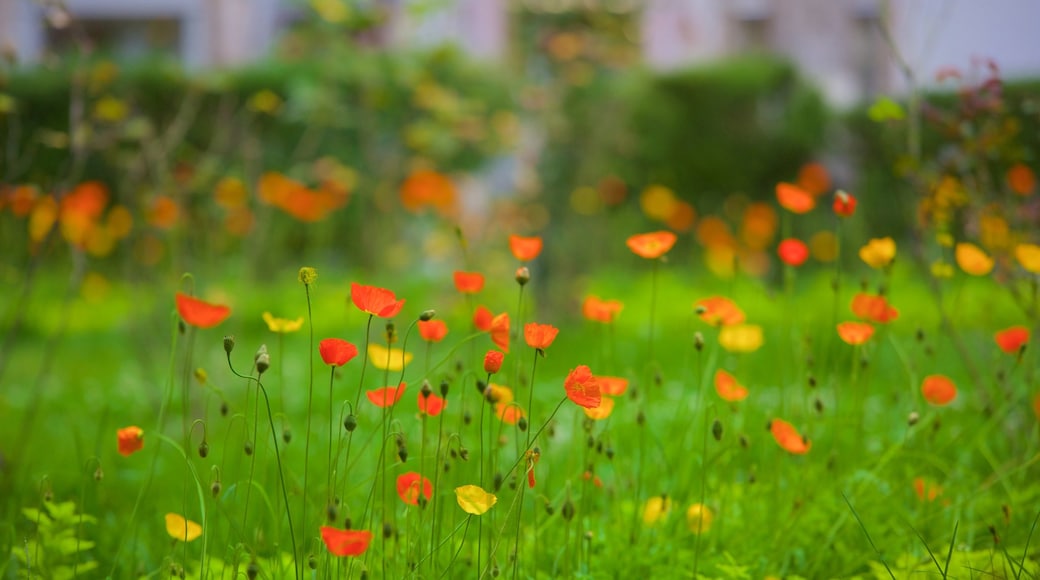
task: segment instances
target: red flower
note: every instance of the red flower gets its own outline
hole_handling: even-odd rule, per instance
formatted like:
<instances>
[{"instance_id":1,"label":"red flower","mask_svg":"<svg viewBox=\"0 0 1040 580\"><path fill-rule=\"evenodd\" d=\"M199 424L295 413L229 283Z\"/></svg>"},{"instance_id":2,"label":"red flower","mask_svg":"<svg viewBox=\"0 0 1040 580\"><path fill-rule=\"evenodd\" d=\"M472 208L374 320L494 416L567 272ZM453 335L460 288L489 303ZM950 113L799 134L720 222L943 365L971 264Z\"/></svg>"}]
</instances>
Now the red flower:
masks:
<instances>
[{"instance_id":1,"label":"red flower","mask_svg":"<svg viewBox=\"0 0 1040 580\"><path fill-rule=\"evenodd\" d=\"M429 479L422 476L415 472L409 472L398 476L396 483L397 493L403 502L410 505L418 505L421 485L421 492L426 501L429 501L432 495L432 485Z\"/></svg>"},{"instance_id":2,"label":"red flower","mask_svg":"<svg viewBox=\"0 0 1040 580\"><path fill-rule=\"evenodd\" d=\"M862 322L845 322L837 324L837 330L840 338L849 345L861 345L868 341L874 334L874 327L868 323Z\"/></svg>"},{"instance_id":3,"label":"red flower","mask_svg":"<svg viewBox=\"0 0 1040 580\"><path fill-rule=\"evenodd\" d=\"M351 283L351 298L354 304L358 309L371 315L383 318L392 318L399 313L404 304L405 300L398 300L392 291L382 288Z\"/></svg>"},{"instance_id":4,"label":"red flower","mask_svg":"<svg viewBox=\"0 0 1040 580\"><path fill-rule=\"evenodd\" d=\"M453 275L455 287L461 293L467 293L471 294L480 292L484 288L485 280L483 274L476 272L455 271Z\"/></svg>"},{"instance_id":5,"label":"red flower","mask_svg":"<svg viewBox=\"0 0 1040 580\"><path fill-rule=\"evenodd\" d=\"M323 525L320 529L321 536L329 552L336 556L360 556L366 551L373 536L372 532L365 530L341 530Z\"/></svg>"},{"instance_id":6,"label":"red flower","mask_svg":"<svg viewBox=\"0 0 1040 580\"><path fill-rule=\"evenodd\" d=\"M494 317L491 322L490 330L492 341L505 353L509 353L509 335L510 321L508 313L503 313Z\"/></svg>"},{"instance_id":7,"label":"red flower","mask_svg":"<svg viewBox=\"0 0 1040 580\"><path fill-rule=\"evenodd\" d=\"M654 232L634 235L629 237L626 241L627 245L632 252L641 257L647 259L656 259L667 253L673 246L678 238L674 233L667 231L658 231Z\"/></svg>"},{"instance_id":8,"label":"red flower","mask_svg":"<svg viewBox=\"0 0 1040 580\"><path fill-rule=\"evenodd\" d=\"M1017 354L1022 348L1029 341L1030 333L1029 329L1023 326L1015 326L997 332L995 335L995 340L999 348L1006 353L1011 354Z\"/></svg>"},{"instance_id":9,"label":"red flower","mask_svg":"<svg viewBox=\"0 0 1040 580\"><path fill-rule=\"evenodd\" d=\"M140 451L143 447L143 430L136 426L130 426L117 430L118 452L124 456L129 456L135 452Z\"/></svg>"},{"instance_id":10,"label":"red flower","mask_svg":"<svg viewBox=\"0 0 1040 580\"><path fill-rule=\"evenodd\" d=\"M714 383L717 394L723 399L730 402L740 401L746 398L748 394L747 388L740 384L733 375L722 369L718 369L715 374L714 379Z\"/></svg>"},{"instance_id":11,"label":"red flower","mask_svg":"<svg viewBox=\"0 0 1040 580\"><path fill-rule=\"evenodd\" d=\"M843 191L840 190L835 193L835 197L833 205L833 209L836 215L840 217L849 217L853 215L855 211L857 201L854 196Z\"/></svg>"},{"instance_id":12,"label":"red flower","mask_svg":"<svg viewBox=\"0 0 1040 580\"><path fill-rule=\"evenodd\" d=\"M567 397L575 403L583 407L590 408L595 408L599 406L601 402L601 395L600 388L596 379L592 374L588 366L582 364L570 372L566 378L564 384Z\"/></svg>"},{"instance_id":13,"label":"red flower","mask_svg":"<svg viewBox=\"0 0 1040 580\"><path fill-rule=\"evenodd\" d=\"M525 416L525 414L522 408L511 402L512 403L496 403L495 408L496 416L504 423L511 425L517 424L519 420Z\"/></svg>"},{"instance_id":14,"label":"red flower","mask_svg":"<svg viewBox=\"0 0 1040 580\"><path fill-rule=\"evenodd\" d=\"M943 406L948 404L956 398L957 390L954 382L947 377L942 375L931 375L924 378L921 388L923 396L927 402L937 406Z\"/></svg>"},{"instance_id":15,"label":"red flower","mask_svg":"<svg viewBox=\"0 0 1040 580\"><path fill-rule=\"evenodd\" d=\"M600 389L601 395L618 396L622 395L627 389L629 383L628 379L612 376L595 376Z\"/></svg>"},{"instance_id":16,"label":"red flower","mask_svg":"<svg viewBox=\"0 0 1040 580\"><path fill-rule=\"evenodd\" d=\"M499 371L504 359L504 353L494 350L489 350L486 354L484 360L484 370L489 374L493 374L499 372Z\"/></svg>"},{"instance_id":17,"label":"red flower","mask_svg":"<svg viewBox=\"0 0 1040 580\"><path fill-rule=\"evenodd\" d=\"M888 304L886 297L879 295L873 295L860 292L855 295L851 303L851 310L857 317L874 322L884 324L892 321L898 318L899 314L898 310Z\"/></svg>"},{"instance_id":18,"label":"red flower","mask_svg":"<svg viewBox=\"0 0 1040 580\"><path fill-rule=\"evenodd\" d=\"M588 295L583 302L582 309L583 316L588 320L608 324L613 322L615 317L623 308L623 304L617 300L603 300L594 295Z\"/></svg>"},{"instance_id":19,"label":"red flower","mask_svg":"<svg viewBox=\"0 0 1040 580\"><path fill-rule=\"evenodd\" d=\"M378 407L388 407L394 405L402 396L407 383L402 382L396 387L387 387L366 391L366 396L372 403Z\"/></svg>"},{"instance_id":20,"label":"red flower","mask_svg":"<svg viewBox=\"0 0 1040 580\"><path fill-rule=\"evenodd\" d=\"M919 500L931 502L936 500L943 492L942 488L934 482L928 481L921 477L916 477L913 481L914 490Z\"/></svg>"},{"instance_id":21,"label":"red flower","mask_svg":"<svg viewBox=\"0 0 1040 580\"><path fill-rule=\"evenodd\" d=\"M510 248L516 259L522 262L530 261L536 258L542 250L543 242L540 237L523 237L515 235L511 235L509 239Z\"/></svg>"},{"instance_id":22,"label":"red flower","mask_svg":"<svg viewBox=\"0 0 1040 580\"><path fill-rule=\"evenodd\" d=\"M809 256L809 250L806 244L800 240L793 238L783 240L779 245L777 251L781 260L790 266L797 267L805 263Z\"/></svg>"},{"instance_id":23,"label":"red flower","mask_svg":"<svg viewBox=\"0 0 1040 580\"><path fill-rule=\"evenodd\" d=\"M425 395L421 390L418 397L418 407L421 414L432 416L438 416L446 406L446 400L436 394L431 392Z\"/></svg>"},{"instance_id":24,"label":"red flower","mask_svg":"<svg viewBox=\"0 0 1040 580\"><path fill-rule=\"evenodd\" d=\"M802 214L809 212L815 207L815 199L810 193L799 187L788 183L777 183L776 190L776 196L779 203L782 207L793 213Z\"/></svg>"},{"instance_id":25,"label":"red flower","mask_svg":"<svg viewBox=\"0 0 1040 580\"><path fill-rule=\"evenodd\" d=\"M697 313L702 320L713 326L724 326L735 325L743 323L746 319L745 314L734 302L727 298L718 296L714 296L708 298L702 299L694 304Z\"/></svg>"},{"instance_id":26,"label":"red flower","mask_svg":"<svg viewBox=\"0 0 1040 580\"><path fill-rule=\"evenodd\" d=\"M200 328L211 328L223 322L230 314L230 308L223 305L215 305L178 292L175 296L176 307L181 318L188 324Z\"/></svg>"},{"instance_id":27,"label":"red flower","mask_svg":"<svg viewBox=\"0 0 1040 580\"><path fill-rule=\"evenodd\" d=\"M324 363L331 366L343 366L355 357L358 353L357 347L351 343L345 340L337 338L330 338L322 340L319 344L319 352Z\"/></svg>"},{"instance_id":28,"label":"red flower","mask_svg":"<svg viewBox=\"0 0 1040 580\"><path fill-rule=\"evenodd\" d=\"M798 433L798 431L789 423L780 419L775 419L770 422L769 428L774 438L779 446L790 453L799 455L807 453L811 448L811 442Z\"/></svg>"},{"instance_id":29,"label":"red flower","mask_svg":"<svg viewBox=\"0 0 1040 580\"><path fill-rule=\"evenodd\" d=\"M493 317L494 317L490 310L482 305L477 307L474 313L473 322L476 329L483 332L487 332L491 330Z\"/></svg>"},{"instance_id":30,"label":"red flower","mask_svg":"<svg viewBox=\"0 0 1040 580\"><path fill-rule=\"evenodd\" d=\"M525 325L524 334L526 343L532 348L542 350L549 348L558 334L559 330L552 325L535 323L529 323Z\"/></svg>"},{"instance_id":31,"label":"red flower","mask_svg":"<svg viewBox=\"0 0 1040 580\"><path fill-rule=\"evenodd\" d=\"M425 340L431 342L440 342L447 335L448 329L446 324L443 320L437 319L433 319L428 321L419 320L418 325L420 336Z\"/></svg>"}]
</instances>

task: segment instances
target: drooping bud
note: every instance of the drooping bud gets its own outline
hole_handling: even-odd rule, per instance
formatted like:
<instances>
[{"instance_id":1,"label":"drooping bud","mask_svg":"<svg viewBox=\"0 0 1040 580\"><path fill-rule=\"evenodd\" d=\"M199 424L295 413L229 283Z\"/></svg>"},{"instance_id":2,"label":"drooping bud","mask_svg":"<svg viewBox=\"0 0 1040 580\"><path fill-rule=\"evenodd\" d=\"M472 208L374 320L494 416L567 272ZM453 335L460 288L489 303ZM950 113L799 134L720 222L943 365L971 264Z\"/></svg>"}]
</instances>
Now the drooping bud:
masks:
<instances>
[{"instance_id":1,"label":"drooping bud","mask_svg":"<svg viewBox=\"0 0 1040 580\"><path fill-rule=\"evenodd\" d=\"M436 316L436 311L432 309L427 309L421 313L419 319L424 322L429 321Z\"/></svg>"},{"instance_id":2,"label":"drooping bud","mask_svg":"<svg viewBox=\"0 0 1040 580\"><path fill-rule=\"evenodd\" d=\"M530 280L530 273L529 269L525 266L521 266L516 270L515 274L515 278L517 282L520 286L525 286Z\"/></svg>"},{"instance_id":3,"label":"drooping bud","mask_svg":"<svg viewBox=\"0 0 1040 580\"><path fill-rule=\"evenodd\" d=\"M264 352L257 357L256 362L256 368L257 372L261 375L265 372L270 368L270 356L268 353Z\"/></svg>"},{"instance_id":4,"label":"drooping bud","mask_svg":"<svg viewBox=\"0 0 1040 580\"><path fill-rule=\"evenodd\" d=\"M229 354L232 352L235 346L235 339L233 335L226 335L223 339L223 346L226 353Z\"/></svg>"},{"instance_id":5,"label":"drooping bud","mask_svg":"<svg viewBox=\"0 0 1040 580\"><path fill-rule=\"evenodd\" d=\"M200 444L198 448L198 453L201 458L207 458L209 451L209 446L207 441L203 440Z\"/></svg>"},{"instance_id":6,"label":"drooping bud","mask_svg":"<svg viewBox=\"0 0 1040 580\"><path fill-rule=\"evenodd\" d=\"M100 481L103 479L104 475L103 471L100 465L99 464L94 473L94 477L95 481Z\"/></svg>"}]
</instances>

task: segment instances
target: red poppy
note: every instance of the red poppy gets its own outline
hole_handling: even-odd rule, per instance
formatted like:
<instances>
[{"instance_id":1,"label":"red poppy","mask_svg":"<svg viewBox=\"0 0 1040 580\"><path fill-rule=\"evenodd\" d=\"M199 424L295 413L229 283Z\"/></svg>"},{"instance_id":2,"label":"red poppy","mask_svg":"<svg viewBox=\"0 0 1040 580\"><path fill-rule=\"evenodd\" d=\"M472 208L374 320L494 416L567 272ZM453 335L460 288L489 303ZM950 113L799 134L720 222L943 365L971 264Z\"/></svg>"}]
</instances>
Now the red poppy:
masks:
<instances>
[{"instance_id":1,"label":"red poppy","mask_svg":"<svg viewBox=\"0 0 1040 580\"><path fill-rule=\"evenodd\" d=\"M371 315L383 318L391 318L397 315L403 307L405 300L398 300L392 291L382 288L351 283L351 300L358 309Z\"/></svg>"},{"instance_id":2,"label":"red poppy","mask_svg":"<svg viewBox=\"0 0 1040 580\"><path fill-rule=\"evenodd\" d=\"M525 416L523 409L514 403L496 403L495 408L496 416L504 423L511 425L517 424L519 420Z\"/></svg>"},{"instance_id":3,"label":"red poppy","mask_svg":"<svg viewBox=\"0 0 1040 580\"><path fill-rule=\"evenodd\" d=\"M809 212L815 207L815 199L810 193L795 185L782 182L777 184L776 189L776 196L779 203L782 207L793 213L802 214Z\"/></svg>"},{"instance_id":4,"label":"red poppy","mask_svg":"<svg viewBox=\"0 0 1040 580\"><path fill-rule=\"evenodd\" d=\"M525 340L529 347L536 349L544 350L550 347L557 335L559 331L556 327L548 324L532 323L525 324L524 332Z\"/></svg>"},{"instance_id":5,"label":"red poppy","mask_svg":"<svg viewBox=\"0 0 1040 580\"><path fill-rule=\"evenodd\" d=\"M856 198L852 195L840 190L835 193L835 198L833 204L833 209L836 215L840 217L849 217L854 214L857 202Z\"/></svg>"},{"instance_id":6,"label":"red poppy","mask_svg":"<svg viewBox=\"0 0 1040 580\"><path fill-rule=\"evenodd\" d=\"M210 328L216 326L225 320L230 314L230 308L226 306L211 304L196 298L178 292L175 296L176 307L181 318L188 324L200 328Z\"/></svg>"},{"instance_id":7,"label":"red poppy","mask_svg":"<svg viewBox=\"0 0 1040 580\"><path fill-rule=\"evenodd\" d=\"M668 231L659 231L655 232L632 235L626 240L626 244L632 252L641 257L647 259L656 259L667 253L673 246L677 240L676 234Z\"/></svg>"},{"instance_id":8,"label":"red poppy","mask_svg":"<svg viewBox=\"0 0 1040 580\"><path fill-rule=\"evenodd\" d=\"M130 426L116 430L117 434L118 452L124 456L129 456L135 452L140 451L143 447L143 430L136 426Z\"/></svg>"},{"instance_id":9,"label":"red poppy","mask_svg":"<svg viewBox=\"0 0 1040 580\"><path fill-rule=\"evenodd\" d=\"M619 396L625 393L629 383L628 379L612 376L596 376L596 380L599 386L601 395Z\"/></svg>"},{"instance_id":10,"label":"red poppy","mask_svg":"<svg viewBox=\"0 0 1040 580\"><path fill-rule=\"evenodd\" d=\"M595 408L599 406L601 402L601 393L600 388L596 379L592 374L588 366L581 365L571 371L566 378L564 384L567 397L575 403L583 407L590 408Z\"/></svg>"},{"instance_id":11,"label":"red poppy","mask_svg":"<svg viewBox=\"0 0 1040 580\"><path fill-rule=\"evenodd\" d=\"M744 312L732 301L723 297L715 296L699 300L693 305L701 319L713 326L726 326L739 324L743 323L746 319Z\"/></svg>"},{"instance_id":12,"label":"red poppy","mask_svg":"<svg viewBox=\"0 0 1040 580\"><path fill-rule=\"evenodd\" d=\"M582 306L582 314L588 320L608 324L613 322L616 316L623 309L623 305L620 301L614 300L603 300L598 297L593 295L589 295L584 300Z\"/></svg>"},{"instance_id":13,"label":"red poppy","mask_svg":"<svg viewBox=\"0 0 1040 580\"><path fill-rule=\"evenodd\" d=\"M388 407L394 405L400 398L403 394L407 383L402 382L396 387L387 387L366 391L366 395L370 402L379 407Z\"/></svg>"},{"instance_id":14,"label":"red poppy","mask_svg":"<svg viewBox=\"0 0 1040 580\"><path fill-rule=\"evenodd\" d=\"M1004 352L1010 354L1017 354L1029 340L1030 336L1030 330L1024 326L1015 326L997 332L995 335L995 340L999 348Z\"/></svg>"},{"instance_id":15,"label":"red poppy","mask_svg":"<svg viewBox=\"0 0 1040 580\"><path fill-rule=\"evenodd\" d=\"M453 275L455 286L458 292L471 294L480 292L484 288L485 280L483 274L476 272L455 271Z\"/></svg>"},{"instance_id":16,"label":"red poppy","mask_svg":"<svg viewBox=\"0 0 1040 580\"><path fill-rule=\"evenodd\" d=\"M508 313L503 313L494 317L491 322L490 330L492 341L505 353L509 352L509 338L510 321Z\"/></svg>"},{"instance_id":17,"label":"red poppy","mask_svg":"<svg viewBox=\"0 0 1040 580\"><path fill-rule=\"evenodd\" d=\"M443 411L446 406L446 400L436 394L431 392L426 394L420 391L417 402L420 413L429 416L437 416Z\"/></svg>"},{"instance_id":18,"label":"red poppy","mask_svg":"<svg viewBox=\"0 0 1040 580\"><path fill-rule=\"evenodd\" d=\"M476 329L483 332L487 332L491 330L493 320L494 316L491 311L482 305L479 305L474 312L473 322Z\"/></svg>"},{"instance_id":19,"label":"red poppy","mask_svg":"<svg viewBox=\"0 0 1040 580\"><path fill-rule=\"evenodd\" d=\"M421 492L426 501L430 501L432 494L432 485L429 479L415 472L409 472L398 476L396 483L397 493L403 502L410 505L418 505L421 485Z\"/></svg>"},{"instance_id":20,"label":"red poppy","mask_svg":"<svg viewBox=\"0 0 1040 580\"><path fill-rule=\"evenodd\" d=\"M442 320L436 319L425 321L420 320L418 323L419 332L421 337L428 342L441 342L448 332L447 324Z\"/></svg>"},{"instance_id":21,"label":"red poppy","mask_svg":"<svg viewBox=\"0 0 1040 580\"><path fill-rule=\"evenodd\" d=\"M740 401L746 398L748 394L747 388L741 385L733 375L724 370L718 369L714 376L714 384L717 394L723 399L730 402Z\"/></svg>"},{"instance_id":22,"label":"red poppy","mask_svg":"<svg viewBox=\"0 0 1040 580\"><path fill-rule=\"evenodd\" d=\"M341 530L328 526L321 526L320 531L322 539L330 553L336 556L360 556L366 551L373 536L372 532L365 530Z\"/></svg>"},{"instance_id":23,"label":"red poppy","mask_svg":"<svg viewBox=\"0 0 1040 580\"><path fill-rule=\"evenodd\" d=\"M358 353L357 347L351 343L345 340L337 338L330 338L322 340L319 344L319 352L324 363L331 366L343 366L355 357Z\"/></svg>"},{"instance_id":24,"label":"red poppy","mask_svg":"<svg viewBox=\"0 0 1040 580\"><path fill-rule=\"evenodd\" d=\"M868 323L862 322L845 322L837 324L837 330L840 338L849 345L861 345L868 341L874 334L874 327Z\"/></svg>"},{"instance_id":25,"label":"red poppy","mask_svg":"<svg viewBox=\"0 0 1040 580\"><path fill-rule=\"evenodd\" d=\"M809 250L806 244L800 240L793 238L782 240L778 247L777 252L781 260L790 266L797 267L805 263L809 256Z\"/></svg>"},{"instance_id":26,"label":"red poppy","mask_svg":"<svg viewBox=\"0 0 1040 580\"><path fill-rule=\"evenodd\" d=\"M790 453L799 455L807 453L811 448L811 442L798 433L798 431L788 422L779 419L775 419L770 422L769 428L774 438L779 446Z\"/></svg>"},{"instance_id":27,"label":"red poppy","mask_svg":"<svg viewBox=\"0 0 1040 580\"><path fill-rule=\"evenodd\" d=\"M919 500L931 502L936 500L943 492L942 488L932 481L926 481L923 477L918 477L913 480L914 491Z\"/></svg>"},{"instance_id":28,"label":"red poppy","mask_svg":"<svg viewBox=\"0 0 1040 580\"><path fill-rule=\"evenodd\" d=\"M525 262L530 261L536 258L542 250L543 242L540 237L523 237L512 234L509 238L510 249L518 261Z\"/></svg>"},{"instance_id":29,"label":"red poppy","mask_svg":"<svg viewBox=\"0 0 1040 580\"><path fill-rule=\"evenodd\" d=\"M942 375L931 375L924 378L921 388L922 394L928 403L938 406L943 406L948 404L956 398L957 394L957 390L953 381L947 377Z\"/></svg>"},{"instance_id":30,"label":"red poppy","mask_svg":"<svg viewBox=\"0 0 1040 580\"><path fill-rule=\"evenodd\" d=\"M494 350L489 350L486 354L484 360L484 370L489 374L493 374L499 372L504 359L504 353Z\"/></svg>"},{"instance_id":31,"label":"red poppy","mask_svg":"<svg viewBox=\"0 0 1040 580\"><path fill-rule=\"evenodd\" d=\"M855 295L851 303L851 311L859 318L877 323L885 324L898 318L899 314L898 310L888 304L886 297L879 295L873 295L861 292Z\"/></svg>"}]
</instances>

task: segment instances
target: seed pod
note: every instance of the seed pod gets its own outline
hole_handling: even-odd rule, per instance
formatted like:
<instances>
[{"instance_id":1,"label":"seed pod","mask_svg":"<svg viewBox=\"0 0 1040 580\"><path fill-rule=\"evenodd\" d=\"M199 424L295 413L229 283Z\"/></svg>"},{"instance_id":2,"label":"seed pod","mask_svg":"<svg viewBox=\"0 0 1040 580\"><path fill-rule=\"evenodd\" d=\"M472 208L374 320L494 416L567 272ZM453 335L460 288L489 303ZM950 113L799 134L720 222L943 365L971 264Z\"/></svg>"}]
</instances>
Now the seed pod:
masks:
<instances>
[{"instance_id":1,"label":"seed pod","mask_svg":"<svg viewBox=\"0 0 1040 580\"><path fill-rule=\"evenodd\" d=\"M575 514L575 507L572 501L568 497L564 503L561 510L561 514L562 518L566 521L572 520Z\"/></svg>"},{"instance_id":2,"label":"seed pod","mask_svg":"<svg viewBox=\"0 0 1040 580\"><path fill-rule=\"evenodd\" d=\"M721 422L719 419L715 419L712 424L711 429L712 434L716 441L720 441L722 437L723 433L723 427Z\"/></svg>"}]
</instances>

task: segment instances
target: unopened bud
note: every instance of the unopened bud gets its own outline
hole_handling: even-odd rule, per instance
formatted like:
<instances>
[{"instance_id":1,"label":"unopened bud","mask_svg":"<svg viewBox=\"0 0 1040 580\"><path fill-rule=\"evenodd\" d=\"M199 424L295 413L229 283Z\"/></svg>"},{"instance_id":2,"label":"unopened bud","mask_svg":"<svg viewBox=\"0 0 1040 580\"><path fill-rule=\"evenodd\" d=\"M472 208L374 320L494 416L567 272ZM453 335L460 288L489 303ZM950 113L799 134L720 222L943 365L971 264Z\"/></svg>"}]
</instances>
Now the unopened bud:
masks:
<instances>
[{"instance_id":1,"label":"unopened bud","mask_svg":"<svg viewBox=\"0 0 1040 580\"><path fill-rule=\"evenodd\" d=\"M696 331L694 335L694 344L695 348L699 353L703 349L704 345L704 339L703 335L700 331Z\"/></svg>"},{"instance_id":2,"label":"unopened bud","mask_svg":"<svg viewBox=\"0 0 1040 580\"><path fill-rule=\"evenodd\" d=\"M449 383L445 380L440 383L439 389L442 397L447 397L449 390Z\"/></svg>"},{"instance_id":3,"label":"unopened bud","mask_svg":"<svg viewBox=\"0 0 1040 580\"><path fill-rule=\"evenodd\" d=\"M462 460L464 461L468 461L469 455L468 449L464 447L460 447L459 451L459 455Z\"/></svg>"},{"instance_id":4,"label":"unopened bud","mask_svg":"<svg viewBox=\"0 0 1040 580\"><path fill-rule=\"evenodd\" d=\"M521 266L516 270L515 274L515 278L517 282L520 286L526 285L530 280L530 273L529 269L525 266Z\"/></svg>"},{"instance_id":5,"label":"unopened bud","mask_svg":"<svg viewBox=\"0 0 1040 580\"><path fill-rule=\"evenodd\" d=\"M327 521L331 523L335 521L338 517L338 512L337 508L334 503L327 505Z\"/></svg>"},{"instance_id":6,"label":"unopened bud","mask_svg":"<svg viewBox=\"0 0 1040 580\"><path fill-rule=\"evenodd\" d=\"M207 458L209 451L209 446L207 441L203 440L200 444L198 448L198 453L201 458Z\"/></svg>"},{"instance_id":7,"label":"unopened bud","mask_svg":"<svg viewBox=\"0 0 1040 580\"><path fill-rule=\"evenodd\" d=\"M257 372L261 375L265 372L270 368L270 356L265 352L257 357L256 362L256 368Z\"/></svg>"},{"instance_id":8,"label":"unopened bud","mask_svg":"<svg viewBox=\"0 0 1040 580\"><path fill-rule=\"evenodd\" d=\"M298 281L307 286L311 285L316 279L318 275L315 268L311 267L301 267L298 273Z\"/></svg>"},{"instance_id":9,"label":"unopened bud","mask_svg":"<svg viewBox=\"0 0 1040 580\"><path fill-rule=\"evenodd\" d=\"M909 414L907 422L908 422L908 426L912 426L916 425L919 421L920 417L918 412L914 411Z\"/></svg>"},{"instance_id":10,"label":"unopened bud","mask_svg":"<svg viewBox=\"0 0 1040 580\"><path fill-rule=\"evenodd\" d=\"M254 580L259 574L259 565L254 561L248 565L246 573L247 573L247 577L251 580Z\"/></svg>"},{"instance_id":11,"label":"unopened bud","mask_svg":"<svg viewBox=\"0 0 1040 580\"><path fill-rule=\"evenodd\" d=\"M308 567L312 570L316 570L316 569L318 565L318 561L316 557L312 554L311 553L308 557Z\"/></svg>"},{"instance_id":12,"label":"unopened bud","mask_svg":"<svg viewBox=\"0 0 1040 580\"><path fill-rule=\"evenodd\" d=\"M572 520L575 514L575 508L573 502L568 498L564 503L561 509L561 517L566 521Z\"/></svg>"},{"instance_id":13,"label":"unopened bud","mask_svg":"<svg viewBox=\"0 0 1040 580\"><path fill-rule=\"evenodd\" d=\"M265 344L261 344L257 350L254 355L254 364L262 354L267 354L268 350Z\"/></svg>"},{"instance_id":14,"label":"unopened bud","mask_svg":"<svg viewBox=\"0 0 1040 580\"><path fill-rule=\"evenodd\" d=\"M235 339L233 335L226 335L223 339L223 346L226 353L229 354L232 352L235 346Z\"/></svg>"},{"instance_id":15,"label":"unopened bud","mask_svg":"<svg viewBox=\"0 0 1040 580\"><path fill-rule=\"evenodd\" d=\"M422 384L421 391L420 391L423 398L428 398L432 393L432 389L430 384L428 380L424 380Z\"/></svg>"},{"instance_id":16,"label":"unopened bud","mask_svg":"<svg viewBox=\"0 0 1040 580\"><path fill-rule=\"evenodd\" d=\"M711 429L712 434L716 441L720 441L722 437L723 433L723 427L721 422L719 419L715 419L712 424Z\"/></svg>"},{"instance_id":17,"label":"unopened bud","mask_svg":"<svg viewBox=\"0 0 1040 580\"><path fill-rule=\"evenodd\" d=\"M214 497L218 497L221 491L221 484L219 480L215 480L211 485L211 492Z\"/></svg>"},{"instance_id":18,"label":"unopened bud","mask_svg":"<svg viewBox=\"0 0 1040 580\"><path fill-rule=\"evenodd\" d=\"M427 309L421 313L419 319L424 322L433 319L436 315L436 311L432 309Z\"/></svg>"},{"instance_id":19,"label":"unopened bud","mask_svg":"<svg viewBox=\"0 0 1040 580\"><path fill-rule=\"evenodd\" d=\"M528 427L528 423L525 417L520 417L517 422L517 427L521 432L525 432Z\"/></svg>"},{"instance_id":20,"label":"unopened bud","mask_svg":"<svg viewBox=\"0 0 1040 580\"><path fill-rule=\"evenodd\" d=\"M94 477L95 481L101 481L103 478L104 474L102 469L100 465L99 465L95 471L94 473Z\"/></svg>"},{"instance_id":21,"label":"unopened bud","mask_svg":"<svg viewBox=\"0 0 1040 580\"><path fill-rule=\"evenodd\" d=\"M343 424L345 429L349 432L353 432L356 428L358 424L356 416L353 414L348 414L345 418Z\"/></svg>"},{"instance_id":22,"label":"unopened bud","mask_svg":"<svg viewBox=\"0 0 1040 580\"><path fill-rule=\"evenodd\" d=\"M292 432L290 428L284 427L282 435L283 441L287 444L291 443L292 437Z\"/></svg>"},{"instance_id":23,"label":"unopened bud","mask_svg":"<svg viewBox=\"0 0 1040 580\"><path fill-rule=\"evenodd\" d=\"M253 453L253 447L251 443L247 441L244 444L244 452L247 456L251 456Z\"/></svg>"}]
</instances>

